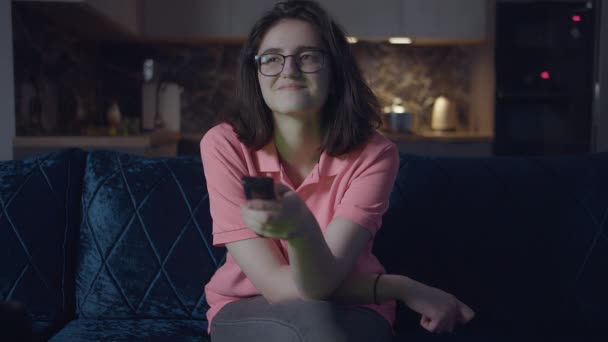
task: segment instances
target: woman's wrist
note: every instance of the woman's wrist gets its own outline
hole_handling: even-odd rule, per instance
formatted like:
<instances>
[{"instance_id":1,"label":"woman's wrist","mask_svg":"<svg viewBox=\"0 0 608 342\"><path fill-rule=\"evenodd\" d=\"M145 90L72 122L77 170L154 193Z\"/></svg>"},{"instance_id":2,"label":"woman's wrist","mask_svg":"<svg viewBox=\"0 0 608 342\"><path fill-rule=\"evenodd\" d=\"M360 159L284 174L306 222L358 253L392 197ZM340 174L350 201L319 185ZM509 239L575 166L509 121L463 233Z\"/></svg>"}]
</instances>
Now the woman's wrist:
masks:
<instances>
[{"instance_id":1,"label":"woman's wrist","mask_svg":"<svg viewBox=\"0 0 608 342\"><path fill-rule=\"evenodd\" d=\"M427 286L415 280L404 276L403 278L399 296L401 301L407 306L410 307L413 305L416 300L420 299L420 295L422 287Z\"/></svg>"},{"instance_id":2,"label":"woman's wrist","mask_svg":"<svg viewBox=\"0 0 608 342\"><path fill-rule=\"evenodd\" d=\"M415 281L405 276L396 274L383 274L380 278L377 285L377 297L379 302L390 300L399 300L403 302L407 305L411 298L411 295L415 286Z\"/></svg>"},{"instance_id":3,"label":"woman's wrist","mask_svg":"<svg viewBox=\"0 0 608 342\"><path fill-rule=\"evenodd\" d=\"M377 284L375 284L375 297L377 304L381 304L384 302L391 300L402 300L404 293L404 285L405 287L409 278L401 275L395 274L382 274L378 279Z\"/></svg>"}]
</instances>

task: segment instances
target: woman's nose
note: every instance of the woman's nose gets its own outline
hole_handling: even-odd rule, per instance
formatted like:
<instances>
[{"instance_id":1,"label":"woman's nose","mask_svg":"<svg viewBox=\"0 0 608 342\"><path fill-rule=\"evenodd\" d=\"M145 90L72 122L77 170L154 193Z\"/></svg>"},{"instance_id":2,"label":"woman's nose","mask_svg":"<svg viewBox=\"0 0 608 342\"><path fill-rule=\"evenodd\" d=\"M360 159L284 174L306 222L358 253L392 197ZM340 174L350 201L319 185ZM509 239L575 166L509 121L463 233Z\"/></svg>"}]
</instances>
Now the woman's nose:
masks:
<instances>
[{"instance_id":1,"label":"woman's nose","mask_svg":"<svg viewBox=\"0 0 608 342\"><path fill-rule=\"evenodd\" d=\"M300 72L296 62L296 56L287 56L284 61L284 64L283 69L281 74L285 76L298 75Z\"/></svg>"}]
</instances>

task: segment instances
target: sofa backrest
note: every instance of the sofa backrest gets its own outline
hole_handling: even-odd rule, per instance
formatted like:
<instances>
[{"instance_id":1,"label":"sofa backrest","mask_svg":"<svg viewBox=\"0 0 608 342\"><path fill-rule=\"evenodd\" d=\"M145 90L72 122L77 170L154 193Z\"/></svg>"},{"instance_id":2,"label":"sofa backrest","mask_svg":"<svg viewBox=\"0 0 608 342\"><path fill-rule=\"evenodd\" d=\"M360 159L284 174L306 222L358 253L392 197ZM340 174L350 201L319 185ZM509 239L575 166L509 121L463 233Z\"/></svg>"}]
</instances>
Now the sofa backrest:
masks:
<instances>
[{"instance_id":1,"label":"sofa backrest","mask_svg":"<svg viewBox=\"0 0 608 342\"><path fill-rule=\"evenodd\" d=\"M608 153L568 157L509 158L505 157L473 158L422 157L402 154L399 173L391 197L391 204L377 237L374 252L390 273L400 273L453 293L475 309L480 328L497 329L505 334L523 332L559 332L602 329L608 325L608 196ZM412 318L410 313L402 307L397 316ZM410 327L418 324L409 319Z\"/></svg>"},{"instance_id":2,"label":"sofa backrest","mask_svg":"<svg viewBox=\"0 0 608 342\"><path fill-rule=\"evenodd\" d=\"M211 220L205 180L200 159L195 157L156 158L152 159L115 152L95 151L88 154L86 162L82 200L83 216L80 232L79 252L76 283L77 315L82 318L113 319L132 318L187 319L204 319L208 308L204 295L204 286L223 262L225 249L212 247L211 230Z\"/></svg>"},{"instance_id":3,"label":"sofa backrest","mask_svg":"<svg viewBox=\"0 0 608 342\"><path fill-rule=\"evenodd\" d=\"M30 313L38 330L43 331L47 328L52 331L74 317L74 273L76 254L76 245L80 220L80 197L82 190L82 178L86 153L78 149L68 149L21 160L0 161L0 301L17 301L25 305Z\"/></svg>"}]
</instances>

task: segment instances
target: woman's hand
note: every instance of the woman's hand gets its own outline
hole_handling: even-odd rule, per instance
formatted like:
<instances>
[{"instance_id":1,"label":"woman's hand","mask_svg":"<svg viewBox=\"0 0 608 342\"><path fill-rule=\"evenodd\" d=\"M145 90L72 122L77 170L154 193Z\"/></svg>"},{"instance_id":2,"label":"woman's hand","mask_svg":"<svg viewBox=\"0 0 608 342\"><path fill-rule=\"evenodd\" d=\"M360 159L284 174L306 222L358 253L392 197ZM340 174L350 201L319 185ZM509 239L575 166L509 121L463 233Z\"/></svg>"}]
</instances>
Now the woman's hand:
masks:
<instances>
[{"instance_id":1,"label":"woman's hand","mask_svg":"<svg viewBox=\"0 0 608 342\"><path fill-rule=\"evenodd\" d=\"M259 236L274 239L289 240L302 235L306 228L316 221L314 216L305 203L297 194L284 185L279 183L275 183L275 188L276 200L261 200L257 199L249 200L245 203L241 205L241 212L242 218L246 226L256 232Z\"/></svg>"},{"instance_id":2,"label":"woman's hand","mask_svg":"<svg viewBox=\"0 0 608 342\"><path fill-rule=\"evenodd\" d=\"M414 281L412 286L404 290L401 300L411 309L421 314L421 318L420 323L423 328L431 332L437 333L452 332L457 324L463 324L468 322L476 316L472 309L452 295L439 289Z\"/></svg>"}]
</instances>

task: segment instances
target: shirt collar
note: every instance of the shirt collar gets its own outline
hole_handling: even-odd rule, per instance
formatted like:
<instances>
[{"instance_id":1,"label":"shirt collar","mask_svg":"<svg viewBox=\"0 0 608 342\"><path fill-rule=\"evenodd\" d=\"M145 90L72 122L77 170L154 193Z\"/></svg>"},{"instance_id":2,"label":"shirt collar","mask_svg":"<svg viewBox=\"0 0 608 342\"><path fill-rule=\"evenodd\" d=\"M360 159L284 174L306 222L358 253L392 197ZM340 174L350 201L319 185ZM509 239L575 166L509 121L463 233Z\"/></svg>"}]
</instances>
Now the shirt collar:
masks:
<instances>
[{"instance_id":1,"label":"shirt collar","mask_svg":"<svg viewBox=\"0 0 608 342\"><path fill-rule=\"evenodd\" d=\"M273 139L269 143L260 149L254 152L257 163L257 167L260 172L281 172L281 167L277 150ZM319 162L316 168L316 174L318 177L327 176L335 176L345 167L349 159L348 154L336 157L332 157L323 151L320 157Z\"/></svg>"},{"instance_id":2,"label":"shirt collar","mask_svg":"<svg viewBox=\"0 0 608 342\"><path fill-rule=\"evenodd\" d=\"M255 158L257 162L257 169L261 172L280 172L280 165L277 152L276 147L272 139L270 142L260 149L254 152Z\"/></svg>"},{"instance_id":3,"label":"shirt collar","mask_svg":"<svg viewBox=\"0 0 608 342\"><path fill-rule=\"evenodd\" d=\"M334 176L338 174L345 167L348 162L348 153L340 156L334 157L328 155L324 150L320 157L318 168L319 172L319 176Z\"/></svg>"}]
</instances>

